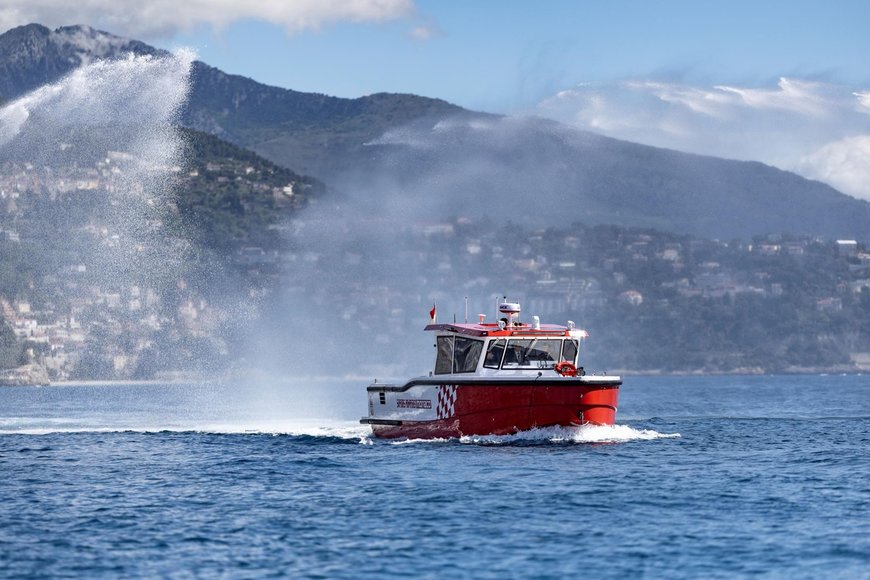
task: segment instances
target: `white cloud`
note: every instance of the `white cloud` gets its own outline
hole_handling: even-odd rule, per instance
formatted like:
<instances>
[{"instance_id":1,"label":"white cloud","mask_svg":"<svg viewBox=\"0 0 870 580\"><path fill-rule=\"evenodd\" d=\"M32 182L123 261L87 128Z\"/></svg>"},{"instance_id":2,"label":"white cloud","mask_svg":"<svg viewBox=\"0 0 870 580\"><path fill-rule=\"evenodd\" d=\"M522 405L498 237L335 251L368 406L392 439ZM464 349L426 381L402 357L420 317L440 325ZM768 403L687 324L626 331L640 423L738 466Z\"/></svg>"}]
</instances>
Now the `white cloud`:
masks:
<instances>
[{"instance_id":1,"label":"white cloud","mask_svg":"<svg viewBox=\"0 0 870 580\"><path fill-rule=\"evenodd\" d=\"M844 192L865 192L858 197L870 198L867 194L870 189L870 134L845 139L827 144L801 159L797 169L802 173L828 183Z\"/></svg>"},{"instance_id":2,"label":"white cloud","mask_svg":"<svg viewBox=\"0 0 870 580\"><path fill-rule=\"evenodd\" d=\"M5 30L19 25L36 22L52 27L74 24L87 24L105 29L112 33L147 39L172 34L204 23L220 30L238 20L252 20L268 22L282 27L289 33L318 29L323 26L342 21L361 22L378 22L411 17L416 9L412 0L160 0L150 0L143 2L120 2L116 0L79 0L72 2L65 0L4 0L0 10L0 29Z\"/></svg>"},{"instance_id":3,"label":"white cloud","mask_svg":"<svg viewBox=\"0 0 870 580\"><path fill-rule=\"evenodd\" d=\"M411 29L410 34L411 38L421 41L426 41L430 40L439 34L437 30L431 27L427 26L417 26Z\"/></svg>"},{"instance_id":4,"label":"white cloud","mask_svg":"<svg viewBox=\"0 0 870 580\"><path fill-rule=\"evenodd\" d=\"M720 92L728 94L736 98L729 103L737 107L742 106L748 109L760 109L789 111L805 115L824 115L829 109L830 98L835 96L828 90L828 86L820 83L802 81L793 79L780 78L777 88L773 89L741 88L721 85L714 88ZM728 100L723 100L722 104L728 104Z\"/></svg>"},{"instance_id":5,"label":"white cloud","mask_svg":"<svg viewBox=\"0 0 870 580\"><path fill-rule=\"evenodd\" d=\"M660 147L735 159L756 160L827 182L848 194L870 200L870 90L861 90L834 84L782 77L774 87L745 87L726 85L709 87L641 80L581 85L561 92L539 103L536 113L610 136Z\"/></svg>"}]
</instances>

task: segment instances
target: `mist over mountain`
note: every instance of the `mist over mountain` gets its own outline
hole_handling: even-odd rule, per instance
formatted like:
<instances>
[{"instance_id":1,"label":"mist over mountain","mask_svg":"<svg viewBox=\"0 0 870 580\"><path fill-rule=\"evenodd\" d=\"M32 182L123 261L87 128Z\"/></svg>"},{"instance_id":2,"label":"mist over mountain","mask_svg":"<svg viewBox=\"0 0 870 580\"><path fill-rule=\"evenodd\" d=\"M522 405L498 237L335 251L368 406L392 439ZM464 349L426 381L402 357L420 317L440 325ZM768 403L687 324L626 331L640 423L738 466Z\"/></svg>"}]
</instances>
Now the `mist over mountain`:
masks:
<instances>
[{"instance_id":1,"label":"mist over mountain","mask_svg":"<svg viewBox=\"0 0 870 580\"><path fill-rule=\"evenodd\" d=\"M484 119L452 119L393 130L370 144L373 162L356 173L333 177L333 182L366 190L368 195L359 197L383 212L397 212L402 219L456 215L483 216L541 227L579 223L647 227L717 239L748 238L758 234L784 232L832 237L870 238L870 204L841 193L829 186L760 163L725 160L635 144L578 130L545 119L503 117ZM413 202L395 202L402 194L415 197Z\"/></svg>"},{"instance_id":2,"label":"mist over mountain","mask_svg":"<svg viewBox=\"0 0 870 580\"><path fill-rule=\"evenodd\" d=\"M540 225L575 222L645 227L726 239L776 232L870 239L870 204L845 195L828 186L760 163L731 161L639 145L604 137L537 118L511 118L473 112L440 100L411 95L375 94L351 100L272 87L195 62L190 96L179 118L183 125L218 136L299 173L313 175L342 193L355 212L368 211L402 220L436 220L464 214ZM35 24L13 29L0 36L0 97L8 100L63 75L91 59L120 57L127 53L159 54L159 49L79 25L52 30Z\"/></svg>"}]
</instances>

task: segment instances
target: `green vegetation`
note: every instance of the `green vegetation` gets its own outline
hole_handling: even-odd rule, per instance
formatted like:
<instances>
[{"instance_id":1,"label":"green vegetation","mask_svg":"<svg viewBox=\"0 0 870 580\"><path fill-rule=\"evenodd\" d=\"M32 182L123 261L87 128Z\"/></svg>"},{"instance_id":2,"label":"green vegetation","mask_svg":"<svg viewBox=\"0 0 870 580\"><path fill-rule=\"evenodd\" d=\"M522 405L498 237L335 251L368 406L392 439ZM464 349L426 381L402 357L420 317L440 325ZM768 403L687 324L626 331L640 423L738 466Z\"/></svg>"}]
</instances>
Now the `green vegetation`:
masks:
<instances>
[{"instance_id":1,"label":"green vegetation","mask_svg":"<svg viewBox=\"0 0 870 580\"><path fill-rule=\"evenodd\" d=\"M194 66L192 90L182 118L184 125L218 133L225 139L244 146L283 166L327 179L336 171L365 163L371 154L365 145L389 130L420 119L465 114L466 110L441 100L406 94L379 93L354 99L346 99L313 93L306 93L267 86L238 75L230 75L197 61Z\"/></svg>"},{"instance_id":2,"label":"green vegetation","mask_svg":"<svg viewBox=\"0 0 870 580\"><path fill-rule=\"evenodd\" d=\"M219 248L225 251L240 245L274 248L280 241L273 227L307 204L311 198L322 195L324 188L320 182L276 165L255 154L205 133L181 128L181 134L186 144L186 174L177 185L176 204L183 222L198 243L211 248Z\"/></svg>"}]
</instances>

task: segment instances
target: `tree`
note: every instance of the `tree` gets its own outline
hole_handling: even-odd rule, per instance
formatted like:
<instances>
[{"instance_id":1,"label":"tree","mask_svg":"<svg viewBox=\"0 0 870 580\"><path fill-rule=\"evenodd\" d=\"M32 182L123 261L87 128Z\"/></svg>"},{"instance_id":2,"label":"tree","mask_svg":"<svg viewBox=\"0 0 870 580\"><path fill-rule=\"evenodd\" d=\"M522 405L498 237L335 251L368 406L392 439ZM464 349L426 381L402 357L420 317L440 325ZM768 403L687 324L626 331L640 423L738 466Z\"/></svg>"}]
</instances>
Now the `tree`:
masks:
<instances>
[{"instance_id":1,"label":"tree","mask_svg":"<svg viewBox=\"0 0 870 580\"><path fill-rule=\"evenodd\" d=\"M11 326L4 320L0 319L0 368L11 368L17 366L20 355L22 351L22 347Z\"/></svg>"}]
</instances>

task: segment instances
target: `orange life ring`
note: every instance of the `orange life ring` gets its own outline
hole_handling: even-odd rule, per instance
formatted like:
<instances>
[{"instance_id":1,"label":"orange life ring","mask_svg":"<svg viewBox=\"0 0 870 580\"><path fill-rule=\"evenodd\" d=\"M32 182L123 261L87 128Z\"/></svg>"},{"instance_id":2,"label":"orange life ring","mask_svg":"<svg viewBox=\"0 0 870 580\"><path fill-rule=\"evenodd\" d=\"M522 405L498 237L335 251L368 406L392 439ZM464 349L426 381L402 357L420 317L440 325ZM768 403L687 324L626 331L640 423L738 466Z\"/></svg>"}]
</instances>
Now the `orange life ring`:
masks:
<instances>
[{"instance_id":1,"label":"orange life ring","mask_svg":"<svg viewBox=\"0 0 870 580\"><path fill-rule=\"evenodd\" d=\"M562 376L566 376L577 377L577 367L572 363L567 361L563 361L555 365L554 370Z\"/></svg>"}]
</instances>

